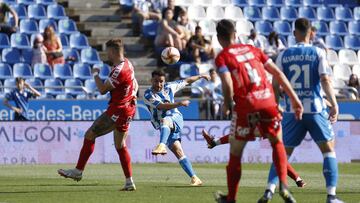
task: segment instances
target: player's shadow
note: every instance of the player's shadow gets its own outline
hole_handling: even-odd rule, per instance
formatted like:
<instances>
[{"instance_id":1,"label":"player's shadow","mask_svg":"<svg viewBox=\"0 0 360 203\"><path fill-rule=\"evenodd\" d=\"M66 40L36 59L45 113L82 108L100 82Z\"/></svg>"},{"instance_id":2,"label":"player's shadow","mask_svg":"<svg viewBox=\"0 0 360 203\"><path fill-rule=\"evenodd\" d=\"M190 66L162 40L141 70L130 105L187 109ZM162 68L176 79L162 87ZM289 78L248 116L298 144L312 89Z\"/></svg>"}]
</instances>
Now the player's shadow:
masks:
<instances>
[{"instance_id":1,"label":"player's shadow","mask_svg":"<svg viewBox=\"0 0 360 203\"><path fill-rule=\"evenodd\" d=\"M217 188L221 186L217 186L211 185L212 186L204 185L206 186L202 185L204 186L198 186L182 185L165 185L167 186L163 185L165 186L156 186L154 187L164 188L162 187L166 188L170 187L175 188L195 188L193 189L200 188Z\"/></svg>"}]
</instances>

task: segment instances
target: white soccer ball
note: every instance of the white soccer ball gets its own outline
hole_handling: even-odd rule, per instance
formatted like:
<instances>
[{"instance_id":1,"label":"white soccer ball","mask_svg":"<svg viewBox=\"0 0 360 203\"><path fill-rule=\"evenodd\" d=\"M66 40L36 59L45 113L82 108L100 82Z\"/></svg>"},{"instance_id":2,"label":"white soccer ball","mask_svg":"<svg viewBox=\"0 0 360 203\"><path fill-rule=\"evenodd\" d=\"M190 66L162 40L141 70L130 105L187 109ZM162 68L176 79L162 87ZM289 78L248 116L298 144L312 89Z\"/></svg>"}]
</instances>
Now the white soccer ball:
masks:
<instances>
[{"instance_id":1,"label":"white soccer ball","mask_svg":"<svg viewBox=\"0 0 360 203\"><path fill-rule=\"evenodd\" d=\"M174 64L178 62L180 58L180 53L177 48L173 47L167 47L162 51L161 56L161 58L163 62L169 65L170 65Z\"/></svg>"}]
</instances>

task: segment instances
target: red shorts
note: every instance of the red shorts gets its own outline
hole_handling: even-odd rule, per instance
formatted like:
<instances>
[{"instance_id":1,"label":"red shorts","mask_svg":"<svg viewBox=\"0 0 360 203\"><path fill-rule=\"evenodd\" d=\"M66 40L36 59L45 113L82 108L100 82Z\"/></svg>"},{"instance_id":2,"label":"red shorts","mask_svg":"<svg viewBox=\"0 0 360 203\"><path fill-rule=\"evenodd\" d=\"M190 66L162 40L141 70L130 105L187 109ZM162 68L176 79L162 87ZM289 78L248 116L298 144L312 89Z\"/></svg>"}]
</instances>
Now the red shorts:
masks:
<instances>
[{"instance_id":1,"label":"red shorts","mask_svg":"<svg viewBox=\"0 0 360 203\"><path fill-rule=\"evenodd\" d=\"M231 125L231 135L236 136L234 137L238 140L251 141L255 140L256 137L254 132L256 128L259 130L261 137L273 136L276 137L281 129L281 121L282 117L280 111L279 113L278 107L274 106L276 107L271 107L263 109L256 111L248 112L244 111L233 113Z\"/></svg>"},{"instance_id":2,"label":"red shorts","mask_svg":"<svg viewBox=\"0 0 360 203\"><path fill-rule=\"evenodd\" d=\"M120 131L120 132L124 132L128 131L130 122L131 122L135 114L136 110L136 108L135 101L130 101L123 105L115 106L110 104L106 112L105 112L110 118L110 119L114 121L116 125L116 129Z\"/></svg>"}]
</instances>

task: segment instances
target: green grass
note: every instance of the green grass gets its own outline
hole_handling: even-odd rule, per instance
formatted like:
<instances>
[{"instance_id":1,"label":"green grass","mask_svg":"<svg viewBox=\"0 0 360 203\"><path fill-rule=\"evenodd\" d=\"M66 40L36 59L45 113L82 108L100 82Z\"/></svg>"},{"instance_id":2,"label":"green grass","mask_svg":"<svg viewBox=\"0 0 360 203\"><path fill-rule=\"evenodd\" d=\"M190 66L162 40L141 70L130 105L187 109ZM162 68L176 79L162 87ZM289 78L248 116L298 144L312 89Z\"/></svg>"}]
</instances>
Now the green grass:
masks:
<instances>
[{"instance_id":1,"label":"green grass","mask_svg":"<svg viewBox=\"0 0 360 203\"><path fill-rule=\"evenodd\" d=\"M84 174L83 181L75 182L69 179L65 179L57 175L56 170L60 168L74 167L69 165L45 165L23 166L0 166L0 202L44 202L48 203L63 202L81 202L86 203L95 202L99 203L110 202L131 202L140 203L144 202L155 203L161 202L163 203L182 202L186 203L213 202L213 192L217 190L226 191L226 182L225 165L221 164L212 165L208 164L195 164L194 167L198 175L205 182L203 187L190 187L188 178L178 164L133 164L134 176L138 190L134 192L120 192L119 189L123 186L124 180L120 164L103 164L101 165L88 165ZM325 202L326 195L324 187L324 181L321 170L321 164L294 164L295 168L308 183L305 189L296 188L293 181L289 180L293 192L298 202ZM256 202L263 192L266 181L269 165L265 164L244 164L238 196L238 202ZM338 189L338 196L348 203L360 202L360 164L339 164L340 174ZM282 202L277 194L272 202Z\"/></svg>"}]
</instances>

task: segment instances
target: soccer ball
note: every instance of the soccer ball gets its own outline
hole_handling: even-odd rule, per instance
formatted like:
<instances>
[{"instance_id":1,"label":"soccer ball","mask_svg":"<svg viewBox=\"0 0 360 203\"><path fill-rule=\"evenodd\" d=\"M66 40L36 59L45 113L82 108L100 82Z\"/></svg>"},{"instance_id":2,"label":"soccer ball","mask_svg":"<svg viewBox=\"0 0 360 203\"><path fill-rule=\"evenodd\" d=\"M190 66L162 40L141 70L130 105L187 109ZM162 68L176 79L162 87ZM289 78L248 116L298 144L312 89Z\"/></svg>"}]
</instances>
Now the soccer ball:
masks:
<instances>
[{"instance_id":1,"label":"soccer ball","mask_svg":"<svg viewBox=\"0 0 360 203\"><path fill-rule=\"evenodd\" d=\"M180 58L180 53L177 48L173 47L167 47L162 51L161 56L161 58L163 62L169 65L170 65L174 64L178 62Z\"/></svg>"}]
</instances>

